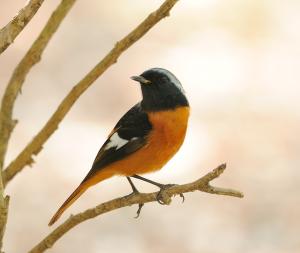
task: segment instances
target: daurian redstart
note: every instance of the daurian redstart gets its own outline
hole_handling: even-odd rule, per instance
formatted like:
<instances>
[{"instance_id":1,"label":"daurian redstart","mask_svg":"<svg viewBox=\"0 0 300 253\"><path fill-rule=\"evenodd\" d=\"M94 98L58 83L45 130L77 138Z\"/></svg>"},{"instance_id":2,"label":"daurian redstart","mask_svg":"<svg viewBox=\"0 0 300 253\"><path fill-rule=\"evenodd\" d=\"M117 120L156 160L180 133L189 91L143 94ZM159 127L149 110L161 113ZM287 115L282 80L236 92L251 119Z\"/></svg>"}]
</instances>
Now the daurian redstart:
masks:
<instances>
[{"instance_id":1,"label":"daurian redstart","mask_svg":"<svg viewBox=\"0 0 300 253\"><path fill-rule=\"evenodd\" d=\"M144 178L138 175L159 170L167 163L178 150L184 141L189 115L189 104L184 91L180 82L172 73L165 69L159 68L153 68L146 71L139 76L134 76L130 78L140 83L142 92L142 101L133 106L118 122L99 151L94 161L91 169L81 183L57 211L48 224L52 225L73 202L79 198L88 188L104 180L116 175L126 176L133 189L136 190L130 178L131 177L138 178L162 187L163 185Z\"/></svg>"}]
</instances>

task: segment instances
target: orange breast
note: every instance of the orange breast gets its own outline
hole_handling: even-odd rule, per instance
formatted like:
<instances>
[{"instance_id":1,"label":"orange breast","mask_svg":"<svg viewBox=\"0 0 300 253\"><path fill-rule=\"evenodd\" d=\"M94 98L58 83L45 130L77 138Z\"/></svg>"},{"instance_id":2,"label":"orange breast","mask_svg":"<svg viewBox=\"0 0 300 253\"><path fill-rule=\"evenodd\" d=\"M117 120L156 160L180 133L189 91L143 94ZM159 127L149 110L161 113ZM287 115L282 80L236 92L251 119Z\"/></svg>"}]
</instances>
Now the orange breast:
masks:
<instances>
[{"instance_id":1,"label":"orange breast","mask_svg":"<svg viewBox=\"0 0 300 253\"><path fill-rule=\"evenodd\" d=\"M170 110L161 112L149 113L149 119L153 127L153 128L148 138L148 144L144 147L122 160L116 162L108 166L104 170L113 174L116 174L130 176L134 174L141 174L161 169L171 158L178 150L182 144L184 140L186 132L189 113L189 107L181 107L174 110Z\"/></svg>"}]
</instances>

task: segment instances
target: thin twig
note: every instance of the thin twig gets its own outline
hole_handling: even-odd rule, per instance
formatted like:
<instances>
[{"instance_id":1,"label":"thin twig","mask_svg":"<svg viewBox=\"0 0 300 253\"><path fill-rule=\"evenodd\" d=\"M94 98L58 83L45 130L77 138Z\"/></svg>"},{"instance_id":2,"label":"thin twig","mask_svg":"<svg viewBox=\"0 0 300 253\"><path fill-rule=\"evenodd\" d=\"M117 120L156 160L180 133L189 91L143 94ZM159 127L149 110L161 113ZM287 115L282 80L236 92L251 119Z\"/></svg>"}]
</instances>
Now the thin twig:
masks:
<instances>
[{"instance_id":1,"label":"thin twig","mask_svg":"<svg viewBox=\"0 0 300 253\"><path fill-rule=\"evenodd\" d=\"M123 197L117 198L107 202L101 204L93 208L87 210L81 213L75 215L71 215L65 222L60 225L31 250L30 249L29 253L41 253L52 247L55 243L59 239L70 230L79 224L87 220L91 219L108 212L121 208L129 206L136 204L144 204L149 202L153 202L157 201L157 196L158 192L154 192L152 193L141 193L131 194ZM164 202L170 205L172 196L179 195L184 193L196 191L196 190L220 195L225 195L242 198L244 194L235 190L223 188L216 187L209 185L210 181L211 181L218 177L224 172L226 165L222 164L215 169L199 179L191 183L182 185L176 185L164 190Z\"/></svg>"},{"instance_id":2,"label":"thin twig","mask_svg":"<svg viewBox=\"0 0 300 253\"><path fill-rule=\"evenodd\" d=\"M48 43L71 8L76 1L77 0L62 0L61 2L52 14L47 23L43 29L40 34L26 54L20 62L15 69L9 82L4 93L1 106L0 117L0 166L3 166L5 154L7 149L8 142L14 126L15 126L16 122L12 117L13 109L17 96L20 92L23 84L28 73L33 66L40 61L42 54ZM5 175L3 175L3 184L5 185L6 182Z\"/></svg>"},{"instance_id":3,"label":"thin twig","mask_svg":"<svg viewBox=\"0 0 300 253\"><path fill-rule=\"evenodd\" d=\"M45 0L30 0L25 7L23 7L13 19L6 25L0 30L0 54L6 50L14 41L21 31L23 30L33 17L41 6L44 1Z\"/></svg>"},{"instance_id":4,"label":"thin twig","mask_svg":"<svg viewBox=\"0 0 300 253\"><path fill-rule=\"evenodd\" d=\"M3 177L4 184L6 184L19 172L27 165L30 165L34 162L32 156L38 154L41 150L44 144L57 128L62 120L77 100L84 92L88 88L92 85L95 80L100 76L112 65L117 62L117 60L121 54L144 35L156 24L162 19L167 16L172 8L178 0L166 0L158 9L150 14L146 19L124 38L115 44L115 47L91 70L81 81L77 83L63 100L46 124L34 138L8 167L4 172Z\"/></svg>"}]
</instances>

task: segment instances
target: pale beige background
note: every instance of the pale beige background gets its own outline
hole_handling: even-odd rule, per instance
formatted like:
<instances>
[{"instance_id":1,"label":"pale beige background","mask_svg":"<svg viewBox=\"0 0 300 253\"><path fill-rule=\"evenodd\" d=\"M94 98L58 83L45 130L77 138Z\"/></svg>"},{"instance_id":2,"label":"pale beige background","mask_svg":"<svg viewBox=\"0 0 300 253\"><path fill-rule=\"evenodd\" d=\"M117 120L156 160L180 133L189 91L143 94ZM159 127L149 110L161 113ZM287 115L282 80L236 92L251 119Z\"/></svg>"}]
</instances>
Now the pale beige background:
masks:
<instances>
[{"instance_id":1,"label":"pale beige background","mask_svg":"<svg viewBox=\"0 0 300 253\"><path fill-rule=\"evenodd\" d=\"M155 203L146 205L139 220L134 219L136 206L115 211L80 225L65 236L48 252L111 252L148 253L152 252L219 253L296 253L300 251L300 133L299 129L300 119L299 101L300 89L300 0L279 1L269 0L181 0L175 7L170 18L164 20L132 47L83 95L37 158L33 168L26 168L7 188L7 193L12 196L4 250L11 253L25 252L52 230L47 225L50 217L86 174L100 146L115 123L129 107L136 103L141 97L139 87L128 78L151 67L164 67L175 73L184 86L192 108L189 130L184 146L173 160L161 171L148 177L165 183L183 183L196 179L220 163L227 162L229 168L224 175L213 183L222 186L227 186L242 190L246 196L243 200L200 193L186 194L186 202L182 205L179 198L175 198L171 206L165 207ZM80 0L74 7L47 48L42 61L29 74L15 108L15 117L20 120L10 143L7 163L15 156L42 126L61 100L76 82L81 78L111 49L115 42L136 26L151 11L158 7L162 1L130 0L101 1L97 0ZM0 58L0 96L15 66L24 54L59 1L48 0L17 40ZM64 221L69 215L130 192L130 187L124 178L114 178L94 187L73 205L57 223ZM7 23L25 3L25 0L0 0L0 25ZM141 191L151 191L157 189L143 183L137 183Z\"/></svg>"}]
</instances>

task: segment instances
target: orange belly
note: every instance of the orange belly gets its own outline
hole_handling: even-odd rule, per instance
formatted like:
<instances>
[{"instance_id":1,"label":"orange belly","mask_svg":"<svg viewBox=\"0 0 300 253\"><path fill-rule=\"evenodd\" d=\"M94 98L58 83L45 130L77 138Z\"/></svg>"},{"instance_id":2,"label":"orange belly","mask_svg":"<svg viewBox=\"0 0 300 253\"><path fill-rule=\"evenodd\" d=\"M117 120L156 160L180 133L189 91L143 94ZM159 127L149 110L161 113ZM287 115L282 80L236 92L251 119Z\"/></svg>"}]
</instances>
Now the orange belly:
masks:
<instances>
[{"instance_id":1,"label":"orange belly","mask_svg":"<svg viewBox=\"0 0 300 253\"><path fill-rule=\"evenodd\" d=\"M147 145L129 156L106 167L104 170L113 174L130 176L136 174L142 174L161 169L172 157L177 152L184 140L186 132L189 113L189 107L181 107L174 110L170 110L161 112L149 113L149 119L153 127L152 131L148 137Z\"/></svg>"}]
</instances>

